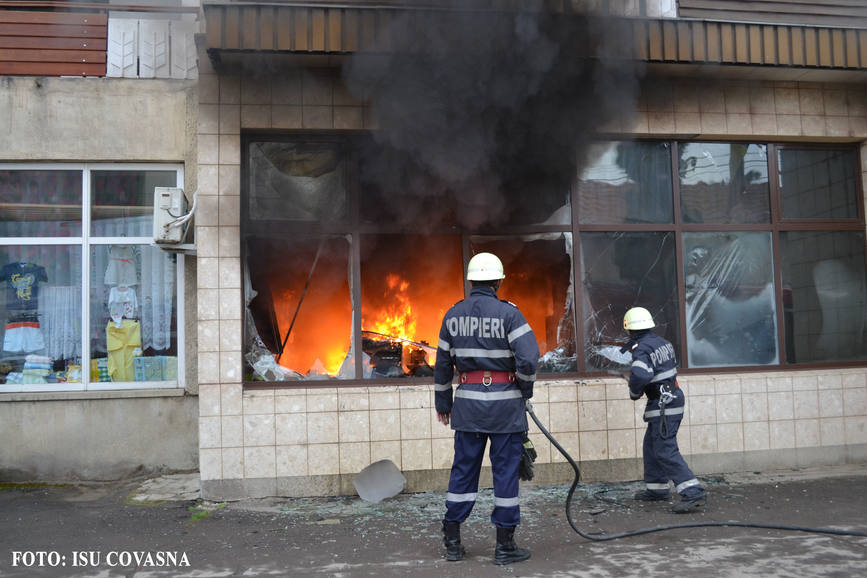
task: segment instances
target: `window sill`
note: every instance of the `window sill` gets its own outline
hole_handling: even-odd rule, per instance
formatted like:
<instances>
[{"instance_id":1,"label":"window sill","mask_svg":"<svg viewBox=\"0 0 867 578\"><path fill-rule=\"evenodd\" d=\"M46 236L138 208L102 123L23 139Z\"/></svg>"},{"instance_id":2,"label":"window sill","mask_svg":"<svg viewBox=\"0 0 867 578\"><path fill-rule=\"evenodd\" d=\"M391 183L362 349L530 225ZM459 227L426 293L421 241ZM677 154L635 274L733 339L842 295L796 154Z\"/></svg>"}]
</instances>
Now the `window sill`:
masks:
<instances>
[{"instance_id":1,"label":"window sill","mask_svg":"<svg viewBox=\"0 0 867 578\"><path fill-rule=\"evenodd\" d=\"M76 391L28 392L0 393L0 402L45 401L97 400L107 399L162 397L173 397L182 396L186 393L183 388L173 387L172 388L150 389L108 390Z\"/></svg>"}]
</instances>

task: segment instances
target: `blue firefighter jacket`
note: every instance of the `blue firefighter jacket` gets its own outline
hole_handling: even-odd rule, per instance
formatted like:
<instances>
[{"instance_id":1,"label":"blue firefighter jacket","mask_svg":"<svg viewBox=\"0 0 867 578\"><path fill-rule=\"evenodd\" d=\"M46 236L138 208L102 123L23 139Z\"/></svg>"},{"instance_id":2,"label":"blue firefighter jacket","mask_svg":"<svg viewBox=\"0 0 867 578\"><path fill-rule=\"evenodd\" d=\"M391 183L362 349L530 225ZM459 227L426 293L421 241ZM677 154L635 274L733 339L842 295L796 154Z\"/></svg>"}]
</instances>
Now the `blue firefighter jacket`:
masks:
<instances>
[{"instance_id":1,"label":"blue firefighter jacket","mask_svg":"<svg viewBox=\"0 0 867 578\"><path fill-rule=\"evenodd\" d=\"M674 398L666 406L666 413L672 415L682 415L683 410L678 408L683 408L685 399L682 391L674 386L677 374L677 364L673 344L649 330L634 333L631 341L626 347L631 351L632 357L631 372L629 380L630 398L637 401L644 394L648 399L644 420L659 416L660 385L669 385Z\"/></svg>"},{"instance_id":2,"label":"blue firefighter jacket","mask_svg":"<svg viewBox=\"0 0 867 578\"><path fill-rule=\"evenodd\" d=\"M453 430L490 433L513 433L528 431L528 425L525 413L525 400L532 397L539 352L537 341L527 321L515 305L498 299L494 289L486 286L472 287L470 296L451 307L444 317L439 337L435 368L435 405L438 413L451 413L450 422ZM455 367L459 373L482 370L514 372L516 379L512 382L495 382L490 385L463 383L453 392L452 383Z\"/></svg>"}]
</instances>

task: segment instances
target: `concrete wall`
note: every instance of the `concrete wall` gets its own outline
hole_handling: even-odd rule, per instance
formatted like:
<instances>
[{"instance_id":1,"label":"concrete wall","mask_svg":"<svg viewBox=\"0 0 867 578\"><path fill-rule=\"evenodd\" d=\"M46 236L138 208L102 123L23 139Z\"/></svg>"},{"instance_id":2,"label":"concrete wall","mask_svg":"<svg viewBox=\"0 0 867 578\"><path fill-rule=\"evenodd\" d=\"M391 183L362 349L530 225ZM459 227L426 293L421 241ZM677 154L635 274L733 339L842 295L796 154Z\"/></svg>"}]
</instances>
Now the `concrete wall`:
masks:
<instances>
[{"instance_id":1,"label":"concrete wall","mask_svg":"<svg viewBox=\"0 0 867 578\"><path fill-rule=\"evenodd\" d=\"M157 391L36 394L10 394L15 398L0 400L0 435L4 441L0 448L0 480L10 481L53 480L112 480L152 472L195 470L198 464L196 437L197 398L179 391L172 395Z\"/></svg>"},{"instance_id":2,"label":"concrete wall","mask_svg":"<svg viewBox=\"0 0 867 578\"><path fill-rule=\"evenodd\" d=\"M196 469L198 464L197 435L196 364L187 362L186 389L129 391L34 393L0 394L0 479L76 479L99 480L114 479L140 472ZM196 120L198 103L196 80L150 80L128 79L18 77L0 77L0 160L7 162L184 162L187 194L195 189ZM186 259L186 311L195 311L195 258ZM188 338L184 346L187 359L195 360L196 334L195 317L189 314L184 321Z\"/></svg>"},{"instance_id":3,"label":"concrete wall","mask_svg":"<svg viewBox=\"0 0 867 578\"><path fill-rule=\"evenodd\" d=\"M408 491L445 488L452 454L452 432L436 421L432 386L399 386L257 390L244 390L242 383L242 330L239 215L240 211L240 133L248 129L341 131L371 128L365 104L352 99L334 73L321 69L280 71L280 75L251 77L218 74L202 68L200 78L198 177L203 211L198 222L198 337L200 470L204 495L213 499L246 496L352 494L352 477L375 460L391 458L408 478ZM867 367L854 369L684 376L680 381L688 396L686 417L677 439L698 473L842 463L867 460ZM867 89L861 85L822 85L791 82L696 82L660 80L648 84L635 118L605 128L615 135L731 139L749 137L773 141L862 142L867 138ZM536 413L573 457L583 463L585 479L640 479L641 471L642 407L630 401L623 382L608 379L555 381L536 384ZM573 475L564 458L536 431L538 482L570 482ZM861 146L862 166L867 166L867 147Z\"/></svg>"}]
</instances>

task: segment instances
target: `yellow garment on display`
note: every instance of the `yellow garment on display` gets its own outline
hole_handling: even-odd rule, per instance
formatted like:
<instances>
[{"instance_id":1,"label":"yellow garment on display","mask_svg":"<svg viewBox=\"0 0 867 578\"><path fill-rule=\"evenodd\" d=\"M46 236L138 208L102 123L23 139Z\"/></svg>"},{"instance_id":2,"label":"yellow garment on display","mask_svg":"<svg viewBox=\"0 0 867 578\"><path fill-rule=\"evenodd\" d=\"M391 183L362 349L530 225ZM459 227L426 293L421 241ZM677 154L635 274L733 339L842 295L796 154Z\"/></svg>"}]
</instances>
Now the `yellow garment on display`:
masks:
<instances>
[{"instance_id":1,"label":"yellow garment on display","mask_svg":"<svg viewBox=\"0 0 867 578\"><path fill-rule=\"evenodd\" d=\"M114 322L109 322L106 328L106 335L108 355L108 372L113 382L135 381L134 367L134 350L141 347L141 338L140 325L138 321L123 319L119 328Z\"/></svg>"}]
</instances>

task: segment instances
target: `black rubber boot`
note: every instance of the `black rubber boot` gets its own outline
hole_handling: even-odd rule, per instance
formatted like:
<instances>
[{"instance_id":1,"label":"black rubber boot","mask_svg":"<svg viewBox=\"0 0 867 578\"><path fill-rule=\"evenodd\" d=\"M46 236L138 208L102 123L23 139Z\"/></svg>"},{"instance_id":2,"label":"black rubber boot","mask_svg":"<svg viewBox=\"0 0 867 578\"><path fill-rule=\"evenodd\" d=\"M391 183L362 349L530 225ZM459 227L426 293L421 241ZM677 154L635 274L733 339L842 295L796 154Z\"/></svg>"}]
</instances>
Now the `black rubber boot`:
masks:
<instances>
[{"instance_id":1,"label":"black rubber boot","mask_svg":"<svg viewBox=\"0 0 867 578\"><path fill-rule=\"evenodd\" d=\"M446 548L446 560L451 561L458 561L463 559L465 552L465 548L461 545L460 530L460 524L456 522L449 522L443 521L443 526L444 544Z\"/></svg>"},{"instance_id":2,"label":"black rubber boot","mask_svg":"<svg viewBox=\"0 0 867 578\"><path fill-rule=\"evenodd\" d=\"M520 562L530 558L530 552L525 549L518 548L515 543L514 538L515 527L497 527L497 543L493 562L498 565L504 565L516 562Z\"/></svg>"}]
</instances>

